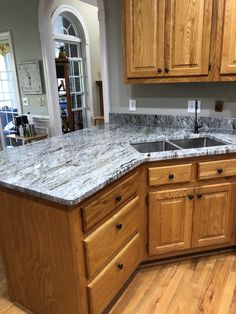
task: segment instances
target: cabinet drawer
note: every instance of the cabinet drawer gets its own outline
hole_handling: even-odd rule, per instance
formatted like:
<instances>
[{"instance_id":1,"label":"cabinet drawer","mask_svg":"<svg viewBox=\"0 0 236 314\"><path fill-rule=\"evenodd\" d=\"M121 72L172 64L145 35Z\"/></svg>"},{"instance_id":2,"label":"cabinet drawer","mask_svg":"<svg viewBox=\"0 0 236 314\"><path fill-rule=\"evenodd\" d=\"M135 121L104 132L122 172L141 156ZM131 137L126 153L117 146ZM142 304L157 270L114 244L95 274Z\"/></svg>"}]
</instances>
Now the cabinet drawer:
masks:
<instances>
[{"instance_id":1,"label":"cabinet drawer","mask_svg":"<svg viewBox=\"0 0 236 314\"><path fill-rule=\"evenodd\" d=\"M149 185L152 186L168 184L173 183L183 182L187 182L191 181L192 177L192 164L182 164L184 165L179 165L150 168L148 169Z\"/></svg>"},{"instance_id":2,"label":"cabinet drawer","mask_svg":"<svg viewBox=\"0 0 236 314\"><path fill-rule=\"evenodd\" d=\"M236 174L236 159L232 159L230 160L225 160L206 162L202 162L198 164L198 179L201 180L207 179L224 177L231 176L235 176Z\"/></svg>"},{"instance_id":3,"label":"cabinet drawer","mask_svg":"<svg viewBox=\"0 0 236 314\"><path fill-rule=\"evenodd\" d=\"M140 198L136 197L110 219L88 237L84 241L86 256L87 267L87 271L89 276L93 276L103 266L111 259L115 252L119 250L137 231L139 227L139 219L138 215L139 199Z\"/></svg>"},{"instance_id":4,"label":"cabinet drawer","mask_svg":"<svg viewBox=\"0 0 236 314\"><path fill-rule=\"evenodd\" d=\"M90 300L91 312L94 313L101 313L108 304L127 280L132 273L136 268L140 262L140 246L139 233L132 238L132 239L125 247L92 282L88 285L88 291Z\"/></svg>"},{"instance_id":5,"label":"cabinet drawer","mask_svg":"<svg viewBox=\"0 0 236 314\"><path fill-rule=\"evenodd\" d=\"M86 203L85 203L81 209L82 217L83 230L86 231L88 230L118 206L125 202L131 196L138 193L139 173L137 172L125 180L113 187L107 191L102 192Z\"/></svg>"}]
</instances>

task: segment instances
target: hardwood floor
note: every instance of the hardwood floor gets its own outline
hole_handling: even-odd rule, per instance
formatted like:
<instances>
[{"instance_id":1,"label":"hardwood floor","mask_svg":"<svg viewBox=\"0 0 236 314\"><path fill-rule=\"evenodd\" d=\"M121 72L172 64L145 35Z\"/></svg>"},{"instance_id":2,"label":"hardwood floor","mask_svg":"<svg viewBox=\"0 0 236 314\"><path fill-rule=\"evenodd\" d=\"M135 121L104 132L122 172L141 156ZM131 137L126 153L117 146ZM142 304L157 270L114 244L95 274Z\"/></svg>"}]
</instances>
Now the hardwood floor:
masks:
<instances>
[{"instance_id":1,"label":"hardwood floor","mask_svg":"<svg viewBox=\"0 0 236 314\"><path fill-rule=\"evenodd\" d=\"M133 313L138 314L150 313L187 314L197 313L220 314L236 314L236 253L220 255L195 259L142 269L138 273L110 312L110 314L114 314L118 313L129 314Z\"/></svg>"},{"instance_id":2,"label":"hardwood floor","mask_svg":"<svg viewBox=\"0 0 236 314\"><path fill-rule=\"evenodd\" d=\"M2 258L0 253L0 313L13 314L22 314L26 313L13 304L9 299L7 285L6 279L2 262Z\"/></svg>"},{"instance_id":3,"label":"hardwood floor","mask_svg":"<svg viewBox=\"0 0 236 314\"><path fill-rule=\"evenodd\" d=\"M216 314L236 314L236 254L231 253L214 256L171 263L163 265L141 269L127 288L120 299L109 313L112 314L120 313L127 314L150 314L155 313L166 314L195 314L199 313ZM21 314L26 313L10 302L8 295L6 280L4 273L1 257L0 255L0 313Z\"/></svg>"}]
</instances>

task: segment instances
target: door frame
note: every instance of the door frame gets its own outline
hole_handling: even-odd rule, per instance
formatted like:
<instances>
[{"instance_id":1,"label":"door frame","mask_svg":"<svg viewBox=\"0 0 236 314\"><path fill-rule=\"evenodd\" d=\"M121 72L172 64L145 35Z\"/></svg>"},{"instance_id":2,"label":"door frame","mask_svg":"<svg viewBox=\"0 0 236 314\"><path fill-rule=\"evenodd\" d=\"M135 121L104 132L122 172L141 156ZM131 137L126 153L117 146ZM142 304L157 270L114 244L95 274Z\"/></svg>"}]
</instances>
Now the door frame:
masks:
<instances>
[{"instance_id":1,"label":"door frame","mask_svg":"<svg viewBox=\"0 0 236 314\"><path fill-rule=\"evenodd\" d=\"M59 105L55 106L58 102L58 98L56 74L55 62L53 33L52 16L56 8L60 7L59 0L54 0L50 1L46 0L40 0L39 2L38 17L39 29L42 53L43 64L45 79L45 84L50 123L50 130L49 135L54 136L62 134L61 125L60 110ZM107 32L105 18L104 0L97 0L98 6L98 16L100 32L101 61L101 69L103 85L104 111L105 122L109 122L110 103L109 84L108 59Z\"/></svg>"}]
</instances>

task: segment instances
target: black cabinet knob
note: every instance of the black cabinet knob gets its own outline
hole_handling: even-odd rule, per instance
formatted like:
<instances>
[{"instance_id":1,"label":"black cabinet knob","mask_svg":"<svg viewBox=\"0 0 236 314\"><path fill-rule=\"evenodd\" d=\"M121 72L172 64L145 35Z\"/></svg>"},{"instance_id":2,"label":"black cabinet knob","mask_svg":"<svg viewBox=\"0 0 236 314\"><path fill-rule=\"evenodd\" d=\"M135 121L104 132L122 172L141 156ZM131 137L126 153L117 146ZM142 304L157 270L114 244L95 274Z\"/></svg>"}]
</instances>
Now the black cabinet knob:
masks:
<instances>
[{"instance_id":1,"label":"black cabinet knob","mask_svg":"<svg viewBox=\"0 0 236 314\"><path fill-rule=\"evenodd\" d=\"M121 195L117 195L115 198L115 201L120 202L122 198Z\"/></svg>"},{"instance_id":2,"label":"black cabinet knob","mask_svg":"<svg viewBox=\"0 0 236 314\"><path fill-rule=\"evenodd\" d=\"M174 178L174 174L169 174L169 179L173 180L172 179Z\"/></svg>"},{"instance_id":3,"label":"black cabinet knob","mask_svg":"<svg viewBox=\"0 0 236 314\"><path fill-rule=\"evenodd\" d=\"M117 224L116 227L117 230L121 230L122 228L122 224Z\"/></svg>"},{"instance_id":4,"label":"black cabinet knob","mask_svg":"<svg viewBox=\"0 0 236 314\"><path fill-rule=\"evenodd\" d=\"M202 194L197 194L197 196L200 200L202 198Z\"/></svg>"},{"instance_id":5,"label":"black cabinet knob","mask_svg":"<svg viewBox=\"0 0 236 314\"><path fill-rule=\"evenodd\" d=\"M219 174L223 173L223 169L222 168L218 168L220 169L217 169L217 171Z\"/></svg>"},{"instance_id":6,"label":"black cabinet knob","mask_svg":"<svg viewBox=\"0 0 236 314\"><path fill-rule=\"evenodd\" d=\"M161 67L160 69L159 67L157 70L158 73L161 73L162 71Z\"/></svg>"},{"instance_id":7,"label":"black cabinet knob","mask_svg":"<svg viewBox=\"0 0 236 314\"><path fill-rule=\"evenodd\" d=\"M122 270L124 266L122 263L120 263L117 265L120 270Z\"/></svg>"},{"instance_id":8,"label":"black cabinet knob","mask_svg":"<svg viewBox=\"0 0 236 314\"><path fill-rule=\"evenodd\" d=\"M165 68L165 73L169 73L169 69L167 68Z\"/></svg>"},{"instance_id":9,"label":"black cabinet knob","mask_svg":"<svg viewBox=\"0 0 236 314\"><path fill-rule=\"evenodd\" d=\"M188 197L191 201L194 197L193 195L189 195Z\"/></svg>"}]
</instances>

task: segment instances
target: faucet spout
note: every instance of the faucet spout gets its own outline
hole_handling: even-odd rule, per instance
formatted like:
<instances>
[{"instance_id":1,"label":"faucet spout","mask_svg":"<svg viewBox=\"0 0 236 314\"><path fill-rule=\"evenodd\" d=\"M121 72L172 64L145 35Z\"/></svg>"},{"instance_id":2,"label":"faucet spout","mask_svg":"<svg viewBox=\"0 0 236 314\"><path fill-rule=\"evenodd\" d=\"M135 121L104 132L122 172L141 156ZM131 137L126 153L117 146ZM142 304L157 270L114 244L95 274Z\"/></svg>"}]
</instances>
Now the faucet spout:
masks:
<instances>
[{"instance_id":1,"label":"faucet spout","mask_svg":"<svg viewBox=\"0 0 236 314\"><path fill-rule=\"evenodd\" d=\"M198 124L198 118L197 114L198 108L198 101L196 98L195 105L195 113L194 128L194 133L197 133L195 134L199 133L199 128L203 127L202 126Z\"/></svg>"}]
</instances>

